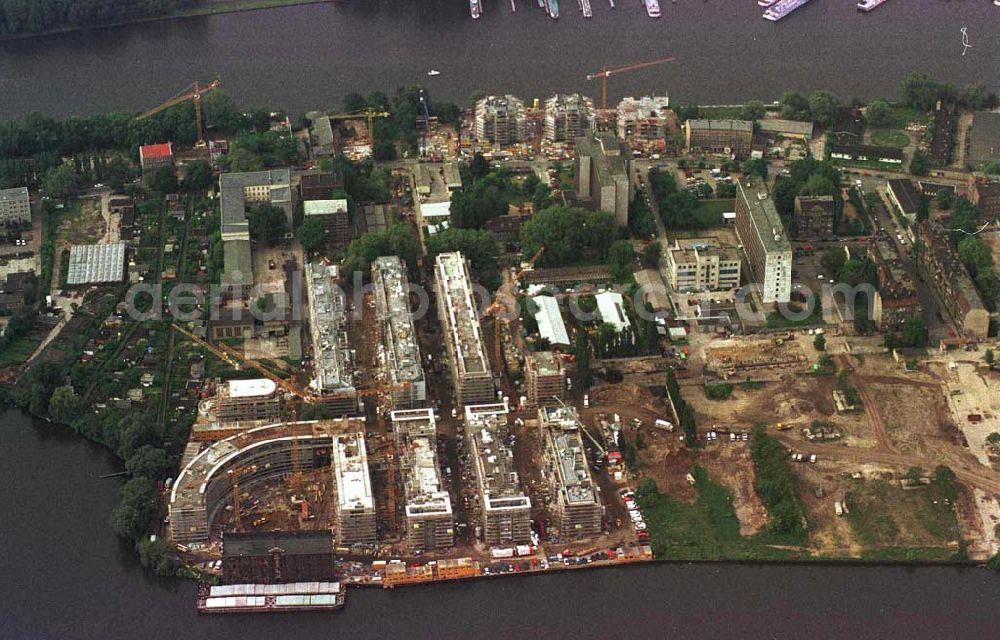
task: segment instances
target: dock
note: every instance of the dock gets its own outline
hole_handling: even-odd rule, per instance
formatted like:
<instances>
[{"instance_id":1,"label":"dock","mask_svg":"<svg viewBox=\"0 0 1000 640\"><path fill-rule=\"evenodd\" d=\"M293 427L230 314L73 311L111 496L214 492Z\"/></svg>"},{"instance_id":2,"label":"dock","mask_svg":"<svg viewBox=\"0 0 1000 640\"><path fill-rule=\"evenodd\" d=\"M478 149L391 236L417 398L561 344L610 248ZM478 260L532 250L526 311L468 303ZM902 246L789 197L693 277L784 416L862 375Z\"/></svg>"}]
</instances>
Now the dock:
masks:
<instances>
[{"instance_id":1,"label":"dock","mask_svg":"<svg viewBox=\"0 0 1000 640\"><path fill-rule=\"evenodd\" d=\"M806 4L811 0L777 0L779 1L770 6L763 15L764 19L775 22L785 17Z\"/></svg>"},{"instance_id":2,"label":"dock","mask_svg":"<svg viewBox=\"0 0 1000 640\"><path fill-rule=\"evenodd\" d=\"M343 607L345 603L345 588L341 582L298 582L287 584L240 584L217 586L205 584L199 585L197 608L199 612L211 614L224 613L248 613L335 610Z\"/></svg>"}]
</instances>

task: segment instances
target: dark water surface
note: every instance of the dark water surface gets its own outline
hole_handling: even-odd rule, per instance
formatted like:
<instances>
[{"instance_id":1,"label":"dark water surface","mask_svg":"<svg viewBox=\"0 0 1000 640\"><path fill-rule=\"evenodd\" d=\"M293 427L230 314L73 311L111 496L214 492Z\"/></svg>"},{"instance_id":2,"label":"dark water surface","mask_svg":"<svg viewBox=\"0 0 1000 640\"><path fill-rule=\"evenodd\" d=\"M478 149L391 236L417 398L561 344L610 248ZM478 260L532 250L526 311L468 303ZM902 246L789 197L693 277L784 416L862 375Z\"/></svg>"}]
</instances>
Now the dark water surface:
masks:
<instances>
[{"instance_id":1,"label":"dark water surface","mask_svg":"<svg viewBox=\"0 0 1000 640\"><path fill-rule=\"evenodd\" d=\"M0 413L0 558L0 639L134 640L312 638L352 639L375 638L767 638L995 638L1000 616L1000 575L981 569L805 566L797 565L657 565L391 590L352 590L344 611L328 613L239 616L202 616L196 613L194 583L146 577L130 550L119 545L107 523L121 480L98 478L119 468L104 450L84 442L65 429L33 420L15 409Z\"/></svg>"},{"instance_id":2,"label":"dark water surface","mask_svg":"<svg viewBox=\"0 0 1000 640\"><path fill-rule=\"evenodd\" d=\"M519 11L511 14L508 0L486 0L486 15L476 22L469 17L466 0L348 0L340 5L311 5L78 32L0 44L0 117L18 117L32 111L61 115L111 110L140 111L162 102L191 81L221 76L224 88L242 104L285 107L295 114L314 108L335 107L346 92L391 91L402 85L424 83L435 97L463 102L475 91L512 92L527 100L560 91L600 92L597 84L584 78L605 64L633 63L677 54L679 63L624 74L611 80L611 96L666 91L678 102L729 103L751 99L774 100L786 89L830 88L845 98L894 94L903 75L914 68L957 84L975 80L1000 85L1000 9L989 0L892 0L868 15L857 13L854 0L815 0L777 24L764 21L755 0L661 0L663 19L648 19L639 0L618 0L613 11L606 0L592 0L594 19L583 19L574 0L562 0L562 19L549 20L532 0L517 0ZM962 57L961 27L967 27L972 49ZM434 67L443 73L430 79L425 73Z\"/></svg>"}]
</instances>

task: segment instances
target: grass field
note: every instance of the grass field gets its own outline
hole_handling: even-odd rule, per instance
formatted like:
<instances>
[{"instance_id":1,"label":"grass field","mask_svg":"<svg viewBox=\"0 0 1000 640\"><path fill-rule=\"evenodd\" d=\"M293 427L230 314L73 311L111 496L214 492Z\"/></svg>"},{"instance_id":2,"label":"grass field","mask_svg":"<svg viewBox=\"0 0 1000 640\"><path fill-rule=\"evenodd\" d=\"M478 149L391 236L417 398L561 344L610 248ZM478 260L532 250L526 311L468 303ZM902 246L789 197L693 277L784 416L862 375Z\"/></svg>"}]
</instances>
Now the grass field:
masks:
<instances>
[{"instance_id":1,"label":"grass field","mask_svg":"<svg viewBox=\"0 0 1000 640\"><path fill-rule=\"evenodd\" d=\"M739 523L729 494L724 487L710 479L703 468L696 466L690 472L696 480L697 499L692 503L683 503L668 495L643 488L638 494L638 501L649 531L654 554L659 558L685 560L786 559L795 555L792 551L768 546L778 541L770 540L768 532L751 537L742 537L739 532Z\"/></svg>"},{"instance_id":2,"label":"grass field","mask_svg":"<svg viewBox=\"0 0 1000 640\"><path fill-rule=\"evenodd\" d=\"M910 142L909 138L904 132L897 129L877 129L872 131L871 140L873 145L897 148L905 148Z\"/></svg>"},{"instance_id":3,"label":"grass field","mask_svg":"<svg viewBox=\"0 0 1000 640\"><path fill-rule=\"evenodd\" d=\"M30 333L15 340L5 349L0 352L0 366L4 366L23 363L28 359L41 342L44 336L34 333Z\"/></svg>"}]
</instances>

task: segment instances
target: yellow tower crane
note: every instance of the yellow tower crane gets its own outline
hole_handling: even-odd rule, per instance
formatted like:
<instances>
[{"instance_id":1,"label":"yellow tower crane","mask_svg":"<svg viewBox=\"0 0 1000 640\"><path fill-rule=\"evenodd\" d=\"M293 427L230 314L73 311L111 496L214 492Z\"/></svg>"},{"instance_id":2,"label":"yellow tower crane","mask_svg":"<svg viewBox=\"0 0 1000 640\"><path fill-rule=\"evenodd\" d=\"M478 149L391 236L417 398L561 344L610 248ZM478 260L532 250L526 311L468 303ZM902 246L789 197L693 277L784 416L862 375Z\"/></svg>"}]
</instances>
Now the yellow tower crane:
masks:
<instances>
[{"instance_id":1,"label":"yellow tower crane","mask_svg":"<svg viewBox=\"0 0 1000 640\"><path fill-rule=\"evenodd\" d=\"M180 92L162 104L136 116L135 120L141 120L152 116L184 102L193 101L195 112L197 134L198 138L196 145L199 149L206 146L203 125L203 119L201 107L201 99L203 95L216 89L220 86L221 80L217 78L205 86L196 81L186 87Z\"/></svg>"}]
</instances>

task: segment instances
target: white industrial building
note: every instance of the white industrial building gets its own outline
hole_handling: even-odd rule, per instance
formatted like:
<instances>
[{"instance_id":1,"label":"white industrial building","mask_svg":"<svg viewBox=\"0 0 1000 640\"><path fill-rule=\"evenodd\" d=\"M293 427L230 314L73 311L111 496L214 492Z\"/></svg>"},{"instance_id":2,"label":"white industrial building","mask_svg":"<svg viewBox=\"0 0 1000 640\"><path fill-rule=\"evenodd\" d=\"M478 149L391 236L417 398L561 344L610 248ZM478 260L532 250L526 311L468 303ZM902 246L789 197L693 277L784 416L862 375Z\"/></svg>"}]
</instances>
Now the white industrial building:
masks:
<instances>
[{"instance_id":1,"label":"white industrial building","mask_svg":"<svg viewBox=\"0 0 1000 640\"><path fill-rule=\"evenodd\" d=\"M618 333L623 331L631 326L628 316L625 310L623 298L620 293L609 291L596 294L597 307L602 323L606 323L612 325Z\"/></svg>"},{"instance_id":2,"label":"white industrial building","mask_svg":"<svg viewBox=\"0 0 1000 640\"><path fill-rule=\"evenodd\" d=\"M540 295L530 298L537 308L534 315L538 327L540 336L548 341L550 345L570 345L570 341L566 327L561 314L557 300L551 296Z\"/></svg>"},{"instance_id":3,"label":"white industrial building","mask_svg":"<svg viewBox=\"0 0 1000 640\"><path fill-rule=\"evenodd\" d=\"M124 278L125 258L125 242L119 242L110 244L71 245L67 281L67 285L78 285L122 282Z\"/></svg>"}]
</instances>

